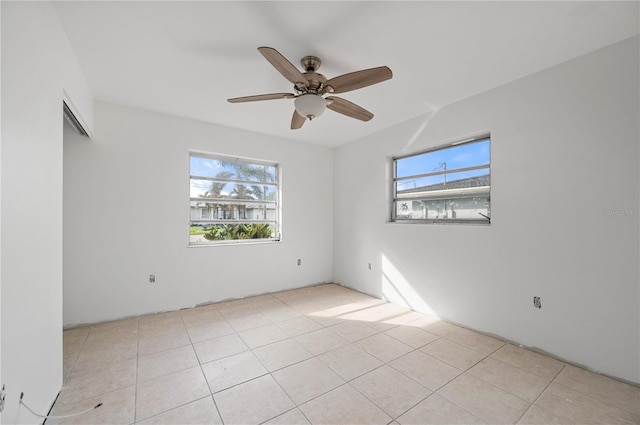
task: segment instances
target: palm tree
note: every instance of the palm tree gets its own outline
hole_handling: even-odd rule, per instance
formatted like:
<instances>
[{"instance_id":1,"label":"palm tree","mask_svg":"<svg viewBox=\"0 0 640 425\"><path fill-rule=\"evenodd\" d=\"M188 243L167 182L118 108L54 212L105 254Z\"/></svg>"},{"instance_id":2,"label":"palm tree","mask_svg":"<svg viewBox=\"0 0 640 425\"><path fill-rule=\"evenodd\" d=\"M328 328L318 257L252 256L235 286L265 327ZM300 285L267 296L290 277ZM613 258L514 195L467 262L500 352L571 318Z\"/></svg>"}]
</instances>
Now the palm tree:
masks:
<instances>
[{"instance_id":1,"label":"palm tree","mask_svg":"<svg viewBox=\"0 0 640 425\"><path fill-rule=\"evenodd\" d=\"M266 165L255 165L238 161L218 161L221 167L234 170L234 173L228 172L230 176L226 178L234 177L239 180L243 180L256 181L258 184L247 186L243 184L236 184L231 194L232 197L245 200L265 200L268 192L268 186L259 186L259 182L275 182L275 174L269 169L273 167ZM246 206L239 206L241 216L246 219Z\"/></svg>"}]
</instances>

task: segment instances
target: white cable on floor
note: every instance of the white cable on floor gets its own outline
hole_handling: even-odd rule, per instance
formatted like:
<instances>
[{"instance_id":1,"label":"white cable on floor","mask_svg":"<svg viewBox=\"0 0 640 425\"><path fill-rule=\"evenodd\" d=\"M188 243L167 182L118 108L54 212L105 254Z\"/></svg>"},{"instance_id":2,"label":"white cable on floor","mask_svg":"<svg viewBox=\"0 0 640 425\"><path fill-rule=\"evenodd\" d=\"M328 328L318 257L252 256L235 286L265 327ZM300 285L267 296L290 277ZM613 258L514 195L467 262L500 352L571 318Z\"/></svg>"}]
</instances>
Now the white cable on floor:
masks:
<instances>
[{"instance_id":1,"label":"white cable on floor","mask_svg":"<svg viewBox=\"0 0 640 425\"><path fill-rule=\"evenodd\" d=\"M103 403L100 403L84 411L75 413L73 414L57 416L53 415L41 415L35 412L24 403L22 399L23 399L24 393L21 393L20 399L19 403L25 407L29 412L36 416L40 418L53 419L60 419L73 417L81 415L87 413L92 410L96 409L103 405Z\"/></svg>"}]
</instances>

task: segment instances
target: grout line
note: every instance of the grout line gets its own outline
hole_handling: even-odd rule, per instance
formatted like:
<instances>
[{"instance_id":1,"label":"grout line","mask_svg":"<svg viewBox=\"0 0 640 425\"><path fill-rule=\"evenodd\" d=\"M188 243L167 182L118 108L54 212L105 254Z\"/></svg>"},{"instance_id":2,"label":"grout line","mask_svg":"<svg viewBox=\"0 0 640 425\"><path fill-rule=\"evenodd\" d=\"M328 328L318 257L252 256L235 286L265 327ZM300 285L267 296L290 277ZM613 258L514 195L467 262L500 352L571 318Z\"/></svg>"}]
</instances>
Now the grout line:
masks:
<instances>
[{"instance_id":1,"label":"grout line","mask_svg":"<svg viewBox=\"0 0 640 425\"><path fill-rule=\"evenodd\" d=\"M522 398L513 393L468 372L475 366L489 358L507 345L518 345L499 339L503 344L486 354L474 348L448 338L448 335L440 335L432 334L438 338L418 347L414 347L386 332L395 328L409 326L410 322L395 325L390 328L380 329L370 325L356 318L352 319L345 319L335 323L322 322L314 320L313 316L303 313L296 308L301 303L288 304L287 302L272 295L273 298L278 300L283 303L286 308L291 308L301 315L283 320L275 321L265 316L266 312L276 309L283 308L283 306L275 306L262 311L259 304L254 304L247 301L242 305L248 305L258 312L248 314L259 314L267 320L269 324L256 327L244 330L243 332L258 329L262 326L274 325L287 335L286 339L275 341L256 347L249 347L245 341L246 349L244 352L249 351L258 361L262 365L266 372L260 375L216 392L219 393L254 380L264 377L268 375L273 379L292 402L296 406L275 416L275 418L297 409L308 420L309 420L299 407L343 386L348 385L379 409L389 416L387 412L352 385L355 380L365 375L383 367L388 366L397 372L430 391L432 390L419 382L411 376L395 368L391 363L414 352L419 351L423 354L443 362L461 371L458 375L436 389L403 412L398 415L392 421L405 414L419 404L436 394L446 399L474 417L477 417L462 407L440 394L439 391L464 375L467 374L481 380L491 386L520 399ZM317 359L330 369L345 382L308 400L305 401L299 405L295 402L274 376L275 372L312 359ZM354 341L341 337L346 340L345 344L330 349L317 354L312 353L304 346L298 342L296 338L325 329L336 335L340 336L333 328L349 321L354 321L370 328L376 333L354 340ZM347 381L320 358L324 354L350 345L354 345L382 363L382 364L357 376L352 378ZM258 357L254 351L264 347L282 342L290 340L299 345L310 354L311 357L303 359L271 371L266 368L262 360ZM484 357L474 362L471 366L462 369L448 362L432 355L422 349L442 339L480 354ZM392 359L387 362L378 358L359 345L361 341L381 334L385 335L410 348L410 351L403 354ZM205 398L210 396L220 420L224 423L220 410L215 399L214 394L204 371L203 366L210 362L202 363L190 334L183 315L178 311L180 322L187 335L189 342L178 347L164 348L148 355L155 355L189 345L194 354L200 368L201 373L209 389L210 395L183 404L172 408L166 411L175 410L174 409ZM283 330L281 324L287 321L301 318L305 318L312 321L320 326L320 329L309 330L295 336L291 336ZM298 294L301 296L309 296L308 303L316 303L320 306L326 304L327 309L336 307L341 302L333 292L328 292L324 294L313 293L310 291ZM139 368L140 360L146 356L140 356L140 344L141 340L140 327L140 321L136 318L136 374L134 388L134 416L133 414L134 423L138 421L137 402L137 394L139 383ZM529 403L528 400L523 400L529 405L517 419L517 423L520 423L542 396L548 392L550 386L555 383L562 385L556 382L558 377L567 366L567 362L562 362L562 366L555 375L538 395L533 402ZM69 375L77 367L79 359L86 348L90 337L97 332L94 325L90 326L72 363L69 370ZM244 341L237 330L230 324L230 320L246 316L247 315L239 316L228 319L217 309L221 316L220 320L226 322L231 327L232 333L200 341L198 343L210 341L227 336L234 335ZM601 401L598 397L583 392L564 385L564 386L583 394L587 395L595 400ZM525 350L551 358L555 358L549 355L525 348ZM217 359L211 360L211 362L217 361L240 353L234 353ZM377 306L370 306L372 307L361 308L353 311L366 310ZM526 369L507 362L511 365L526 372ZM595 374L615 381L615 378L611 378L601 374ZM121 390L124 388L118 388L103 394ZM291 299L292 301L300 299L295 295ZM483 335L483 333L468 329L469 331ZM417 327L428 334L428 330ZM211 322L202 324L207 327ZM381 318L379 322L383 322L386 318ZM123 320L131 320L131 318L124 318ZM153 415L156 416L167 411ZM503 361L496 358L495 361ZM587 369L577 366L581 369L587 370ZM340 315L334 318L339 319ZM626 409L618 409L626 411Z\"/></svg>"},{"instance_id":2,"label":"grout line","mask_svg":"<svg viewBox=\"0 0 640 425\"><path fill-rule=\"evenodd\" d=\"M180 313L180 318L183 325L186 333L189 340L191 349L194 354L204 380L210 393L207 397L211 397L213 403L217 414L222 424L224 425L224 420L212 392L211 387L202 366L203 366L196 350L190 334L186 325L184 321L184 317ZM226 320L222 314L220 313L223 318L222 320Z\"/></svg>"},{"instance_id":3,"label":"grout line","mask_svg":"<svg viewBox=\"0 0 640 425\"><path fill-rule=\"evenodd\" d=\"M555 381L560 374L564 369L566 366L566 364L563 364L559 371L556 374L549 382L536 398L533 402L531 402L529 406L518 419L516 422L516 424L520 423L521 421L526 415L534 406L537 402L547 390Z\"/></svg>"}]
</instances>

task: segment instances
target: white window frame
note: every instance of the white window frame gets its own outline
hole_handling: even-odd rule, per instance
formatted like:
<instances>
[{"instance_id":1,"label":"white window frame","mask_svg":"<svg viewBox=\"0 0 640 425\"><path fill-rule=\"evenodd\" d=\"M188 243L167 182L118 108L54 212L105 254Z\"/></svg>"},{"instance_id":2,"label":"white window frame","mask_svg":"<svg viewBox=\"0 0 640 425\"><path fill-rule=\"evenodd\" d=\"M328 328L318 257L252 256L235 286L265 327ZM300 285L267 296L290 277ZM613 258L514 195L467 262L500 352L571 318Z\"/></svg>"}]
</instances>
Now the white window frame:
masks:
<instances>
[{"instance_id":1,"label":"white window frame","mask_svg":"<svg viewBox=\"0 0 640 425\"><path fill-rule=\"evenodd\" d=\"M453 148L466 144L470 144L488 140L491 150L491 137L488 133L455 141L433 147L429 149L391 158L392 173L391 184L391 202L390 221L394 223L430 224L439 223L462 224L491 224L491 158L488 164L484 164L461 168L448 169L438 170L426 170L420 173L401 177L397 177L397 161L429 153ZM432 201L441 201L445 202L453 200L467 200L487 197L487 214L481 214L476 218L454 218L450 217L434 218L410 218L398 216L398 206L404 203L412 203L416 201L423 201L427 198ZM398 182L421 178L443 175L446 183L446 176L457 173L484 169L488 170L489 181L488 186L437 190L412 194L408 191L404 193L397 193Z\"/></svg>"},{"instance_id":2,"label":"white window frame","mask_svg":"<svg viewBox=\"0 0 640 425\"><path fill-rule=\"evenodd\" d=\"M281 206L280 202L281 192L280 163L272 161L234 156L222 154L189 150L189 190L191 190L191 184L194 179L214 182L223 182L232 186L236 184L244 185L269 187L273 189L274 196L273 200L260 199L246 200L227 198L213 198L189 197L189 229L195 224L203 225L252 224L260 224L267 223L273 228L273 234L270 238L245 239L203 240L194 241L189 231L189 247L231 245L265 243L272 243L281 241ZM194 174L191 168L191 157L230 162L238 162L253 165L263 165L275 168L275 178L273 182L264 182L239 178L235 175L231 178L206 176ZM222 218L215 214L216 218L211 217L207 219L195 218L190 214L193 202L209 201L219 205L229 205L235 212L238 205L260 206L263 217L259 219L243 219L234 214L230 217ZM264 217L266 210L272 211L273 218Z\"/></svg>"}]
</instances>

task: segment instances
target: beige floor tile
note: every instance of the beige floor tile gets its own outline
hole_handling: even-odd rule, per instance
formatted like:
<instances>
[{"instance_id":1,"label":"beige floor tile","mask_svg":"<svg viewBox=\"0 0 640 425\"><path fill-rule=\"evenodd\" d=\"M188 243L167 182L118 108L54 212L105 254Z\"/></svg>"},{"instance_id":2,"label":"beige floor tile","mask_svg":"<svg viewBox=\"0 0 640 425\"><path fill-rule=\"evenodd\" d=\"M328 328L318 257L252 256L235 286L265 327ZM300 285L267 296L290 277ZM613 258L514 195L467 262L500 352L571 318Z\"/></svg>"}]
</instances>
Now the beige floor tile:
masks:
<instances>
[{"instance_id":1,"label":"beige floor tile","mask_svg":"<svg viewBox=\"0 0 640 425\"><path fill-rule=\"evenodd\" d=\"M191 309L181 310L181 315L185 326L190 327L195 327L195 326L208 324L223 320L225 319L220 312L216 310L208 309L210 310L199 308L201 309Z\"/></svg>"},{"instance_id":2,"label":"beige floor tile","mask_svg":"<svg viewBox=\"0 0 640 425\"><path fill-rule=\"evenodd\" d=\"M200 363L203 364L222 358L249 350L249 348L237 334L232 334L197 343L193 345Z\"/></svg>"},{"instance_id":3,"label":"beige floor tile","mask_svg":"<svg viewBox=\"0 0 640 425\"><path fill-rule=\"evenodd\" d=\"M253 352L265 367L268 371L272 372L310 358L313 355L293 339L287 339L280 341L254 349Z\"/></svg>"},{"instance_id":4,"label":"beige floor tile","mask_svg":"<svg viewBox=\"0 0 640 425\"><path fill-rule=\"evenodd\" d=\"M208 382L212 393L218 392L233 386L250 380L267 373L267 371L251 351L246 351L241 353L203 364L202 369Z\"/></svg>"},{"instance_id":5,"label":"beige floor tile","mask_svg":"<svg viewBox=\"0 0 640 425\"><path fill-rule=\"evenodd\" d=\"M572 425L605 424L640 424L640 417L627 411L603 403L590 396L556 383L552 383L526 414L519 423L523 425L554 424Z\"/></svg>"},{"instance_id":6,"label":"beige floor tile","mask_svg":"<svg viewBox=\"0 0 640 425\"><path fill-rule=\"evenodd\" d=\"M505 344L504 342L488 336L466 329L461 328L453 332L449 333L444 337L454 342L461 344L484 354L491 354Z\"/></svg>"},{"instance_id":7,"label":"beige floor tile","mask_svg":"<svg viewBox=\"0 0 640 425\"><path fill-rule=\"evenodd\" d=\"M63 339L69 338L73 338L82 336L87 337L91 329L91 326L82 326L64 330L63 333Z\"/></svg>"},{"instance_id":8,"label":"beige floor tile","mask_svg":"<svg viewBox=\"0 0 640 425\"><path fill-rule=\"evenodd\" d=\"M267 319L274 323L277 323L291 319L302 316L304 315L300 312L283 303L283 306L260 311Z\"/></svg>"},{"instance_id":9,"label":"beige floor tile","mask_svg":"<svg viewBox=\"0 0 640 425\"><path fill-rule=\"evenodd\" d=\"M321 325L305 316L300 316L294 318L283 321L278 322L277 324L288 336L292 337L300 335L317 330L322 329Z\"/></svg>"},{"instance_id":10,"label":"beige floor tile","mask_svg":"<svg viewBox=\"0 0 640 425\"><path fill-rule=\"evenodd\" d=\"M388 366L385 365L381 367L355 379L350 384L390 416L396 418L409 409L431 394L431 391L410 379L403 374Z\"/></svg>"},{"instance_id":11,"label":"beige floor tile","mask_svg":"<svg viewBox=\"0 0 640 425\"><path fill-rule=\"evenodd\" d=\"M138 382L142 382L176 372L182 370L191 368L200 365L196 356L192 345L185 345L185 346L146 356L140 356L138 359Z\"/></svg>"},{"instance_id":12,"label":"beige floor tile","mask_svg":"<svg viewBox=\"0 0 640 425\"><path fill-rule=\"evenodd\" d=\"M403 355L413 351L413 347L401 342L394 338L383 333L381 333L361 340L355 343L367 352L385 363L387 363Z\"/></svg>"},{"instance_id":13,"label":"beige floor tile","mask_svg":"<svg viewBox=\"0 0 640 425\"><path fill-rule=\"evenodd\" d=\"M106 365L120 362L136 358L138 346L137 341L132 341L118 344L94 346L88 346L85 344L80 352L72 369L72 372L104 367Z\"/></svg>"},{"instance_id":14,"label":"beige floor tile","mask_svg":"<svg viewBox=\"0 0 640 425\"><path fill-rule=\"evenodd\" d=\"M490 424L512 424L516 423L529 407L529 403L515 396L473 376L465 373L440 390L438 394L446 398L482 420Z\"/></svg>"},{"instance_id":15,"label":"beige floor tile","mask_svg":"<svg viewBox=\"0 0 640 425\"><path fill-rule=\"evenodd\" d=\"M291 400L270 374L263 376L215 394L214 397L222 418L226 425L237 424L258 424L274 418L295 407Z\"/></svg>"},{"instance_id":16,"label":"beige floor tile","mask_svg":"<svg viewBox=\"0 0 640 425\"><path fill-rule=\"evenodd\" d=\"M276 324L272 324L260 327L241 332L238 334L251 349L289 338L289 336L282 331Z\"/></svg>"},{"instance_id":17,"label":"beige floor tile","mask_svg":"<svg viewBox=\"0 0 640 425\"><path fill-rule=\"evenodd\" d=\"M143 356L156 353L170 349L192 344L186 329L184 327L173 329L166 332L144 338L141 336L138 343L138 353Z\"/></svg>"},{"instance_id":18,"label":"beige floor tile","mask_svg":"<svg viewBox=\"0 0 640 425\"><path fill-rule=\"evenodd\" d=\"M63 344L63 375L66 376L70 373L78 358L81 350L83 346L86 339L86 335L80 335L78 336L65 336Z\"/></svg>"},{"instance_id":19,"label":"beige floor tile","mask_svg":"<svg viewBox=\"0 0 640 425\"><path fill-rule=\"evenodd\" d=\"M229 305L223 306L218 308L218 310L227 320L230 319L248 315L259 313L257 309L252 305L245 303L239 304Z\"/></svg>"},{"instance_id":20,"label":"beige floor tile","mask_svg":"<svg viewBox=\"0 0 640 425\"><path fill-rule=\"evenodd\" d=\"M51 415L62 416L69 415L84 411L93 407L100 403L104 403L101 407L91 410L85 414L69 418L59 419L51 418L46 420L46 425L69 424L83 425L92 424L103 424L128 425L134 423L135 407L135 386L130 386L91 398L86 398L80 401L69 403L63 403L59 397L51 412Z\"/></svg>"},{"instance_id":21,"label":"beige floor tile","mask_svg":"<svg viewBox=\"0 0 640 425\"><path fill-rule=\"evenodd\" d=\"M389 363L390 366L431 390L435 391L446 384L460 374L462 371L420 351L413 351Z\"/></svg>"},{"instance_id":22,"label":"beige floor tile","mask_svg":"<svg viewBox=\"0 0 640 425\"><path fill-rule=\"evenodd\" d=\"M388 424L392 419L380 409L349 385L346 384L306 403L298 407L312 424L328 424L341 425L366 424L370 425L381 424Z\"/></svg>"},{"instance_id":23,"label":"beige floor tile","mask_svg":"<svg viewBox=\"0 0 640 425\"><path fill-rule=\"evenodd\" d=\"M184 327L184 323L179 310L165 313L143 317L138 320L138 331L141 337L154 336L168 330L180 329Z\"/></svg>"},{"instance_id":24,"label":"beige floor tile","mask_svg":"<svg viewBox=\"0 0 640 425\"><path fill-rule=\"evenodd\" d=\"M195 343L228 335L234 334L235 330L231 326L226 320L217 321L208 323L191 325L192 324L187 325L187 329L191 342Z\"/></svg>"},{"instance_id":25,"label":"beige floor tile","mask_svg":"<svg viewBox=\"0 0 640 425\"><path fill-rule=\"evenodd\" d=\"M137 342L139 335L137 330L129 331L122 331L118 329L114 329L112 330L108 330L101 332L93 332L88 335L83 345L84 346L90 349L96 349L116 345L129 345Z\"/></svg>"},{"instance_id":26,"label":"beige floor tile","mask_svg":"<svg viewBox=\"0 0 640 425\"><path fill-rule=\"evenodd\" d=\"M317 357L347 382L370 371L383 365L381 361L369 354L357 345L351 344L323 353Z\"/></svg>"},{"instance_id":27,"label":"beige floor tile","mask_svg":"<svg viewBox=\"0 0 640 425\"><path fill-rule=\"evenodd\" d=\"M138 339L138 321L129 319L118 322L110 322L103 324L92 326L88 335L87 336L87 343L91 345L94 343L110 344Z\"/></svg>"},{"instance_id":28,"label":"beige floor tile","mask_svg":"<svg viewBox=\"0 0 640 425\"><path fill-rule=\"evenodd\" d=\"M346 320L338 317L325 316L321 313L318 314L307 314L306 316L310 318L320 325L324 327L329 327L341 323Z\"/></svg>"},{"instance_id":29,"label":"beige floor tile","mask_svg":"<svg viewBox=\"0 0 640 425\"><path fill-rule=\"evenodd\" d=\"M384 319L384 321L380 322L389 325L408 325L414 321L424 318L426 316L422 313L417 312L412 310L399 314L395 316Z\"/></svg>"},{"instance_id":30,"label":"beige floor tile","mask_svg":"<svg viewBox=\"0 0 640 425\"><path fill-rule=\"evenodd\" d=\"M344 298L344 297L339 296L334 297L324 297L320 301L328 306L322 311L322 316L340 318L350 320L354 320L353 315L375 305L380 304L381 300L375 300L367 298L361 299Z\"/></svg>"},{"instance_id":31,"label":"beige floor tile","mask_svg":"<svg viewBox=\"0 0 640 425\"><path fill-rule=\"evenodd\" d=\"M136 332L138 329L138 324L139 320L136 318L132 318L130 319L125 319L102 323L94 325L90 327L90 333L95 336L103 333L104 332L110 332L114 331L121 332Z\"/></svg>"},{"instance_id":32,"label":"beige floor tile","mask_svg":"<svg viewBox=\"0 0 640 425\"><path fill-rule=\"evenodd\" d=\"M271 374L282 387L293 401L298 405L329 391L345 383L345 381L319 360L315 358L312 358L277 371Z\"/></svg>"},{"instance_id":33,"label":"beige floor tile","mask_svg":"<svg viewBox=\"0 0 640 425\"><path fill-rule=\"evenodd\" d=\"M329 329L325 328L301 335L294 338L297 342L314 355L318 355L331 350L342 346L348 344L348 341L333 332Z\"/></svg>"},{"instance_id":34,"label":"beige floor tile","mask_svg":"<svg viewBox=\"0 0 640 425\"><path fill-rule=\"evenodd\" d=\"M304 314L314 314L323 312L332 306L330 306L317 297L302 294L295 297L288 297L282 301L292 307L298 311Z\"/></svg>"},{"instance_id":35,"label":"beige floor tile","mask_svg":"<svg viewBox=\"0 0 640 425\"><path fill-rule=\"evenodd\" d=\"M298 408L295 408L265 423L265 425L310 425L310 423Z\"/></svg>"},{"instance_id":36,"label":"beige floor tile","mask_svg":"<svg viewBox=\"0 0 640 425\"><path fill-rule=\"evenodd\" d=\"M429 333L419 328L401 325L393 328L384 333L415 348L419 348L439 338L439 337Z\"/></svg>"},{"instance_id":37,"label":"beige floor tile","mask_svg":"<svg viewBox=\"0 0 640 425\"><path fill-rule=\"evenodd\" d=\"M273 323L260 313L252 314L228 319L229 323L236 332L241 332L252 329L272 324Z\"/></svg>"},{"instance_id":38,"label":"beige floor tile","mask_svg":"<svg viewBox=\"0 0 640 425\"><path fill-rule=\"evenodd\" d=\"M403 425L421 425L425 424L444 425L457 425L482 424L482 421L460 407L437 394L433 394L428 398L420 403L398 418L397 422Z\"/></svg>"},{"instance_id":39,"label":"beige floor tile","mask_svg":"<svg viewBox=\"0 0 640 425\"><path fill-rule=\"evenodd\" d=\"M466 370L474 365L486 357L486 355L444 338L440 338L419 349L420 350L461 370Z\"/></svg>"},{"instance_id":40,"label":"beige floor tile","mask_svg":"<svg viewBox=\"0 0 640 425\"><path fill-rule=\"evenodd\" d=\"M491 358L487 358L470 369L468 373L510 393L532 404L544 390L551 381L550 379L537 376L524 370L504 362Z\"/></svg>"},{"instance_id":41,"label":"beige floor tile","mask_svg":"<svg viewBox=\"0 0 640 425\"><path fill-rule=\"evenodd\" d=\"M200 367L196 367L137 384L136 401L136 420L141 420L202 398L210 394L207 383Z\"/></svg>"},{"instance_id":42,"label":"beige floor tile","mask_svg":"<svg viewBox=\"0 0 640 425\"><path fill-rule=\"evenodd\" d=\"M591 396L608 405L623 409L640 417L640 388L629 385L573 366L567 365L560 373L554 382L565 386Z\"/></svg>"},{"instance_id":43,"label":"beige floor tile","mask_svg":"<svg viewBox=\"0 0 640 425\"><path fill-rule=\"evenodd\" d=\"M263 294L265 295L260 295L246 298L246 302L252 305L257 308L260 307L265 307L282 306L282 301L270 294Z\"/></svg>"},{"instance_id":44,"label":"beige floor tile","mask_svg":"<svg viewBox=\"0 0 640 425\"><path fill-rule=\"evenodd\" d=\"M161 414L152 417L136 423L142 425L176 425L180 424L201 425L221 425L222 421L218 413L211 396L209 396L199 400L180 406Z\"/></svg>"},{"instance_id":45,"label":"beige floor tile","mask_svg":"<svg viewBox=\"0 0 640 425\"><path fill-rule=\"evenodd\" d=\"M60 394L59 399L62 403L70 403L93 397L119 389L135 385L136 381L136 359L116 363L112 363L102 367L78 372L73 372L68 376Z\"/></svg>"},{"instance_id":46,"label":"beige floor tile","mask_svg":"<svg viewBox=\"0 0 640 425\"><path fill-rule=\"evenodd\" d=\"M300 306L309 304L313 303L314 304L319 304L311 297L303 293L295 293L297 294L292 294L279 298L282 302L289 306L293 307L297 309L299 305ZM327 308L323 304L321 308L322 309Z\"/></svg>"},{"instance_id":47,"label":"beige floor tile","mask_svg":"<svg viewBox=\"0 0 640 425\"><path fill-rule=\"evenodd\" d=\"M510 344L506 344L501 348L491 355L491 357L513 365L544 378L554 379L563 367L564 363L550 357L522 348Z\"/></svg>"},{"instance_id":48,"label":"beige floor tile","mask_svg":"<svg viewBox=\"0 0 640 425\"><path fill-rule=\"evenodd\" d=\"M377 305L372 306L359 313L365 317L361 320L365 320L368 322L375 322L393 325L397 324L399 320L412 312L412 311L404 307L385 302Z\"/></svg>"},{"instance_id":49,"label":"beige floor tile","mask_svg":"<svg viewBox=\"0 0 640 425\"><path fill-rule=\"evenodd\" d=\"M432 316L425 315L425 317L407 323L407 326L418 327L430 333L441 337L461 329L461 328L445 321Z\"/></svg>"},{"instance_id":50,"label":"beige floor tile","mask_svg":"<svg viewBox=\"0 0 640 425\"><path fill-rule=\"evenodd\" d=\"M336 325L330 327L331 330L340 336L351 342L363 339L373 335L380 332L364 324L356 321L348 320L343 322Z\"/></svg>"}]
</instances>

